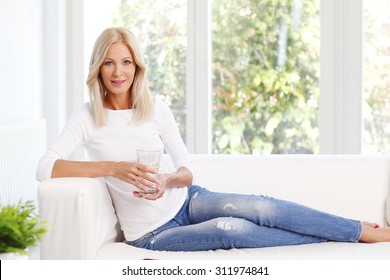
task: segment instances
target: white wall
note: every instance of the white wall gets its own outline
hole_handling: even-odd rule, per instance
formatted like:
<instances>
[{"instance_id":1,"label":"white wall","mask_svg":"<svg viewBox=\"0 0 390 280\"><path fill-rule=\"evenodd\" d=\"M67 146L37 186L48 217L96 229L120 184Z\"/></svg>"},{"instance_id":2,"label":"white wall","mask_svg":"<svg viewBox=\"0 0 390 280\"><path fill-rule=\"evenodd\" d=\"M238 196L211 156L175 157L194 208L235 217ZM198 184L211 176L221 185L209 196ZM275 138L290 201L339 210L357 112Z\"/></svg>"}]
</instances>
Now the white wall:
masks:
<instances>
[{"instance_id":1,"label":"white wall","mask_svg":"<svg viewBox=\"0 0 390 280\"><path fill-rule=\"evenodd\" d=\"M41 0L24 0L12 1L0 0L0 52L0 117L0 125L5 124L42 118L42 89L43 85L42 70L42 4Z\"/></svg>"}]
</instances>

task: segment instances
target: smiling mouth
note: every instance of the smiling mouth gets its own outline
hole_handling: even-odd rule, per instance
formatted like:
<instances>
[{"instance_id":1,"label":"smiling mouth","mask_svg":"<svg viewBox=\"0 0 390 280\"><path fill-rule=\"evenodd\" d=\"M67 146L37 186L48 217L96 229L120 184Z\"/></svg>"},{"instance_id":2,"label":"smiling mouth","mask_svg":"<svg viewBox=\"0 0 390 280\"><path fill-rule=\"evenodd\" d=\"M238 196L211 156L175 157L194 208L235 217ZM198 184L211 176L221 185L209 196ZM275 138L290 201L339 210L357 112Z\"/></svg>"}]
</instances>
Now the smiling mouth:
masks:
<instances>
[{"instance_id":1,"label":"smiling mouth","mask_svg":"<svg viewBox=\"0 0 390 280\"><path fill-rule=\"evenodd\" d=\"M112 80L111 82L117 85L119 85L123 84L126 80Z\"/></svg>"}]
</instances>

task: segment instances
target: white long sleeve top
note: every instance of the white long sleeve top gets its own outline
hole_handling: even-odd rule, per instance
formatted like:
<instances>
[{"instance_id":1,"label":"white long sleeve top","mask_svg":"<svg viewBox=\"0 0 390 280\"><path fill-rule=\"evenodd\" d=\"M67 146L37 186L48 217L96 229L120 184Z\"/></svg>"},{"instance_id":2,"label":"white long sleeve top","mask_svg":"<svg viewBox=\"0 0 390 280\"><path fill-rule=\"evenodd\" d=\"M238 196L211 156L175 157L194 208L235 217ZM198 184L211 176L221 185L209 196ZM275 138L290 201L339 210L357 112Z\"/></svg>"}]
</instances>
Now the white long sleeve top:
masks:
<instances>
[{"instance_id":1,"label":"white long sleeve top","mask_svg":"<svg viewBox=\"0 0 390 280\"><path fill-rule=\"evenodd\" d=\"M175 168L186 167L194 174L193 164L186 147L182 140L177 126L170 109L165 103L156 98L154 115L150 121L138 125L133 118L134 110L108 110L107 123L104 127L97 126L94 121L91 107L88 102L81 110L69 119L61 134L45 153L39 162L36 172L36 177L40 181L50 178L55 161L59 159L68 159L77 147L84 146L90 161L126 161L133 162L137 160L136 150L140 147L159 147L169 154L174 164ZM132 185L112 177L108 176L104 178L113 202L120 224L125 236L126 240L131 241L139 238L169 221L179 211L187 196L188 187L180 188L167 188L162 198L153 201L135 197L132 192L138 189Z\"/></svg>"}]
</instances>

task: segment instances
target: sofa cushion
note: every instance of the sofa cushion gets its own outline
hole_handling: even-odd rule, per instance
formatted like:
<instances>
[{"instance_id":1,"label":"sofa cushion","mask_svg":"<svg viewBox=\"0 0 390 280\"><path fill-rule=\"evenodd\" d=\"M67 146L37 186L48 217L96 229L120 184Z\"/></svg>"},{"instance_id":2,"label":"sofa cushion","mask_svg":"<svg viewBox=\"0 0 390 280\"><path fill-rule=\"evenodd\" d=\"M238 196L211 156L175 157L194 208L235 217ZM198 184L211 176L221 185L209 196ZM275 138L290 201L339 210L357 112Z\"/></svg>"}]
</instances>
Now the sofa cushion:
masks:
<instances>
[{"instance_id":1,"label":"sofa cushion","mask_svg":"<svg viewBox=\"0 0 390 280\"><path fill-rule=\"evenodd\" d=\"M371 260L389 259L390 243L372 243L374 244L358 243L330 242L311 244L248 249L250 248L238 249L207 251L183 252L153 251L134 247L120 242L104 245L97 253L96 259L109 259L113 260L117 259L128 260L155 259L164 260L229 260L233 259L250 260L258 260L262 259L273 260L289 260L293 259L306 260L332 260L336 259L341 260Z\"/></svg>"}]
</instances>

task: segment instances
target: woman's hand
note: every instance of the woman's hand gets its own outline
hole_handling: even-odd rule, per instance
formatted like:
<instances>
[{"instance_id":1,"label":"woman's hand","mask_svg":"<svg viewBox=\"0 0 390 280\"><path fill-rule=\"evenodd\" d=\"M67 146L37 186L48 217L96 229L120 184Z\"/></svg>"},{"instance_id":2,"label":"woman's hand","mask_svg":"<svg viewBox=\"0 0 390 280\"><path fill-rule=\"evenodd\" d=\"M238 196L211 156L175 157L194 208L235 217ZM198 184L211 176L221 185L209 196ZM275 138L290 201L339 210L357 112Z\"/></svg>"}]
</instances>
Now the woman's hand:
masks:
<instances>
[{"instance_id":1,"label":"woman's hand","mask_svg":"<svg viewBox=\"0 0 390 280\"><path fill-rule=\"evenodd\" d=\"M118 162L114 164L111 176L128 183L132 184L140 190L139 193L147 192L148 188L153 188L159 185L159 180L150 174L156 174L156 170L152 168L145 165L140 164L136 162Z\"/></svg>"},{"instance_id":2,"label":"woman's hand","mask_svg":"<svg viewBox=\"0 0 390 280\"><path fill-rule=\"evenodd\" d=\"M133 192L134 196L141 198L143 198L149 200L155 200L163 196L165 192L167 180L169 175L167 174L159 174L158 176L158 180L156 186L156 192L151 194L145 194L141 192L137 191Z\"/></svg>"}]
</instances>

